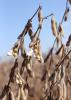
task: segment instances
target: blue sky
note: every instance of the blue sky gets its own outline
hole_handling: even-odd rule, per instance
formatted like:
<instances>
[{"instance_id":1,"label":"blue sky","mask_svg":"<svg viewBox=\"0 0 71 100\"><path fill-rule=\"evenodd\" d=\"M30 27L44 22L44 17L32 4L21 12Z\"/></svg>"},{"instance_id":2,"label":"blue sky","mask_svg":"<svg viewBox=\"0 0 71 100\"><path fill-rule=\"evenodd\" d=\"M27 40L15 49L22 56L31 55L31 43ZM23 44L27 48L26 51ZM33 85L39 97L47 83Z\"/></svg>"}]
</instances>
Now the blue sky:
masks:
<instances>
[{"instance_id":1,"label":"blue sky","mask_svg":"<svg viewBox=\"0 0 71 100\"><path fill-rule=\"evenodd\" d=\"M38 8L39 4L41 4L43 9L43 15L46 16L51 13L53 12L55 15L57 22L59 23L63 15L65 9L66 1L67 0L0 0L0 56L6 56L7 53L13 45L16 40L17 40L17 36L20 34L24 27L27 22L28 19L33 15L37 8ZM40 36L42 48L42 51L46 53L52 45L54 40L54 36L52 35L51 26L51 18L49 18L45 21L44 21L42 30ZM63 26L65 34L63 38L63 42L65 43L66 42L69 35L70 33L71 35L71 14L70 12L68 19L68 21L63 23ZM35 31L37 27L37 16L36 16L33 21L33 25ZM25 42L27 48L29 41L29 37L27 36L25 37L26 43Z\"/></svg>"}]
</instances>

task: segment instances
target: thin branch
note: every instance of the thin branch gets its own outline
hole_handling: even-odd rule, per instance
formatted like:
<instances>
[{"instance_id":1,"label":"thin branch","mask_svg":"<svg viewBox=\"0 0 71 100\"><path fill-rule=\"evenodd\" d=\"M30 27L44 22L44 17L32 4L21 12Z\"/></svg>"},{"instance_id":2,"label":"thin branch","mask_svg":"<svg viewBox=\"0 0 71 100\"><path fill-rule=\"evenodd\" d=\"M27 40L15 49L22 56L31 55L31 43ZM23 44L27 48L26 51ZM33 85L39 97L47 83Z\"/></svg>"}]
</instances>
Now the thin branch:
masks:
<instances>
[{"instance_id":1,"label":"thin branch","mask_svg":"<svg viewBox=\"0 0 71 100\"><path fill-rule=\"evenodd\" d=\"M53 45L49 52L44 60L44 62L45 64L51 54L52 57L52 54L54 47L56 41L56 37L53 44Z\"/></svg>"},{"instance_id":2,"label":"thin branch","mask_svg":"<svg viewBox=\"0 0 71 100\"><path fill-rule=\"evenodd\" d=\"M37 10L34 14L30 19L29 21L31 21L35 16L40 8L40 5Z\"/></svg>"},{"instance_id":3,"label":"thin branch","mask_svg":"<svg viewBox=\"0 0 71 100\"><path fill-rule=\"evenodd\" d=\"M44 20L53 15L55 14L52 13L48 15L49 16L43 17L43 21Z\"/></svg>"},{"instance_id":4,"label":"thin branch","mask_svg":"<svg viewBox=\"0 0 71 100\"><path fill-rule=\"evenodd\" d=\"M21 37L23 37L23 34L25 36L27 32L27 28L30 21L32 21L32 20L35 16L40 8L40 5L37 10L31 18L30 18L25 26L24 30L22 32L18 37L18 39Z\"/></svg>"},{"instance_id":5,"label":"thin branch","mask_svg":"<svg viewBox=\"0 0 71 100\"><path fill-rule=\"evenodd\" d=\"M57 65L56 63L57 68L54 70L57 71L60 66L64 61L71 52L71 49L63 58Z\"/></svg>"}]
</instances>

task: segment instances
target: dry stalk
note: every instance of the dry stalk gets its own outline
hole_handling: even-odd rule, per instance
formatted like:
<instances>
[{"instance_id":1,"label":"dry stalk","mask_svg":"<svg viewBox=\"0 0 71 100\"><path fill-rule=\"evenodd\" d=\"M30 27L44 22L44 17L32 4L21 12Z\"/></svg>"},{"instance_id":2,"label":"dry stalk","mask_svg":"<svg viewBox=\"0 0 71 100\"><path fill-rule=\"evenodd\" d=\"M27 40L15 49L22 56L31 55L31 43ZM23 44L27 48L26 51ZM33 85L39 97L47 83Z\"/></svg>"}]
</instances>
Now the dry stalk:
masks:
<instances>
[{"instance_id":1,"label":"dry stalk","mask_svg":"<svg viewBox=\"0 0 71 100\"><path fill-rule=\"evenodd\" d=\"M3 90L0 96L0 100L4 99L5 97L6 99L6 94L7 94L9 90L9 86L7 85L5 85Z\"/></svg>"},{"instance_id":2,"label":"dry stalk","mask_svg":"<svg viewBox=\"0 0 71 100\"><path fill-rule=\"evenodd\" d=\"M61 38L64 34L62 25L63 21L66 21L68 16L69 11L68 2L71 4L71 0L67 0L66 4L66 8L63 16L61 22L57 28L55 17L54 19L54 17L52 13L49 15L45 17L42 16L42 9L40 5L39 7L32 17L30 18L25 26L24 30L22 32L18 37L18 42L16 42L14 46L11 50L11 52L13 56L17 56L19 53L19 49L21 49L21 55L23 58L23 62L21 68L19 73L19 71L18 69L16 73L16 68L18 68L18 63L16 58L15 62L13 68L12 68L9 76L9 80L7 85L5 85L5 86L0 97L1 100L6 100L4 99L11 100L15 100L15 98L13 93L10 88L10 83L15 81L19 87L18 94L18 95L16 99L17 100L27 100L29 89L27 82L28 74L30 75L28 76L33 76L33 72L31 67L32 65L32 59L31 61L32 55L31 56L27 54L23 46L24 38L24 37L27 33L28 31L31 41L31 42L29 46L33 51L36 59L41 62L47 63L46 62L51 55L50 64L49 64L51 67L52 60L53 58L52 57L54 46L57 40L57 43L62 42L61 39ZM63 57L61 61L57 62L59 63L55 65L55 67L54 71L51 75L50 77L48 74L49 78L47 80L47 73L48 75L47 71L45 71L43 76L41 80L44 81L45 81L45 88L47 91L48 87L48 82L50 86L49 87L49 91L47 92L46 93L45 97L43 99L53 100L52 90L55 84L56 86L56 83L59 87L60 95L59 100L66 100L66 85L64 80L65 78L65 70L62 68L64 67L63 64L68 55L70 54L71 50L69 50L67 54ZM46 57L44 61L43 59L40 48L40 41L39 36L42 28L42 24L43 20L49 18L47 17L52 16L51 21L51 26L53 34L55 37L56 38L51 49L50 50L50 51ZM39 24L37 29L35 33L33 35L32 26L32 20L35 16L38 12L38 18ZM65 45L61 45L61 46L57 52L56 51L57 56L59 53L61 58L63 56L64 46ZM25 67L27 71L27 75L26 80L25 82L24 80L21 75L22 75L23 71L24 73L24 69ZM71 35L70 35L68 40L66 44L66 46L69 46L71 41ZM6 94L9 97L7 98L6 99ZM68 64L69 66L69 61ZM68 81L70 82L69 79Z\"/></svg>"},{"instance_id":3,"label":"dry stalk","mask_svg":"<svg viewBox=\"0 0 71 100\"><path fill-rule=\"evenodd\" d=\"M61 61L57 62L59 63L57 64L56 65L54 72L58 70L60 66L64 61L71 52L71 50L69 50L69 52L63 57Z\"/></svg>"},{"instance_id":4,"label":"dry stalk","mask_svg":"<svg viewBox=\"0 0 71 100\"><path fill-rule=\"evenodd\" d=\"M32 68L32 60L30 55L29 57L26 53L25 55L25 59L24 57L22 64L20 71L21 76L22 75L24 71L25 67L27 71L27 74L32 77L34 77L34 71L33 73L31 66Z\"/></svg>"},{"instance_id":5,"label":"dry stalk","mask_svg":"<svg viewBox=\"0 0 71 100\"><path fill-rule=\"evenodd\" d=\"M52 92L49 91L52 91L52 87L53 88L56 83L57 85L57 81L54 82L54 81L56 74L56 73L60 67L60 69L61 69L60 65L61 66L68 55L70 54L71 50L63 57L63 59L57 64L56 65L57 67L51 75L48 80L51 81L51 85L48 93L46 93L45 98L44 96L42 100L46 100L44 99L49 96L47 95ZM61 75L62 78L59 80L61 80L59 85L60 87L60 98L63 100L67 99L66 98L66 87L64 79L65 77L65 72L63 72L64 76ZM60 77L60 76L59 75L59 77Z\"/></svg>"},{"instance_id":6,"label":"dry stalk","mask_svg":"<svg viewBox=\"0 0 71 100\"><path fill-rule=\"evenodd\" d=\"M66 46L69 46L71 42L71 35L70 33L68 40L66 44Z\"/></svg>"},{"instance_id":7,"label":"dry stalk","mask_svg":"<svg viewBox=\"0 0 71 100\"><path fill-rule=\"evenodd\" d=\"M64 53L64 45L62 44L61 46L55 54L62 58Z\"/></svg>"},{"instance_id":8,"label":"dry stalk","mask_svg":"<svg viewBox=\"0 0 71 100\"><path fill-rule=\"evenodd\" d=\"M9 89L6 93L4 97L0 98L0 100L15 100L15 97L11 89L9 87Z\"/></svg>"},{"instance_id":9,"label":"dry stalk","mask_svg":"<svg viewBox=\"0 0 71 100\"><path fill-rule=\"evenodd\" d=\"M66 93L67 95L66 90L66 85L64 79L62 79L59 85L59 89L60 95L59 100L66 100Z\"/></svg>"},{"instance_id":10,"label":"dry stalk","mask_svg":"<svg viewBox=\"0 0 71 100\"><path fill-rule=\"evenodd\" d=\"M36 58L39 62L44 62L43 59L40 49L40 43L39 36L41 29L39 25L35 33L36 34L34 34L30 44L29 45L29 46L33 51Z\"/></svg>"},{"instance_id":11,"label":"dry stalk","mask_svg":"<svg viewBox=\"0 0 71 100\"><path fill-rule=\"evenodd\" d=\"M52 47L44 60L44 63L46 63L46 62L49 58L52 53L53 49Z\"/></svg>"},{"instance_id":12,"label":"dry stalk","mask_svg":"<svg viewBox=\"0 0 71 100\"><path fill-rule=\"evenodd\" d=\"M18 39L26 35L29 28L28 27L29 24L35 16L40 8L40 6L31 18L30 18L25 26L24 30L22 32L18 37Z\"/></svg>"},{"instance_id":13,"label":"dry stalk","mask_svg":"<svg viewBox=\"0 0 71 100\"><path fill-rule=\"evenodd\" d=\"M62 19L60 23L61 23L62 25L63 21L67 21L67 19L69 11L68 2L70 0L67 0L66 5L66 6Z\"/></svg>"},{"instance_id":14,"label":"dry stalk","mask_svg":"<svg viewBox=\"0 0 71 100\"><path fill-rule=\"evenodd\" d=\"M60 100L66 100L66 90L65 77L65 67L62 63L62 65L59 69L58 77L57 78L57 82L59 80L58 84L57 84L59 88L60 98L59 96L60 99L58 100L62 99Z\"/></svg>"},{"instance_id":15,"label":"dry stalk","mask_svg":"<svg viewBox=\"0 0 71 100\"><path fill-rule=\"evenodd\" d=\"M14 74L15 70L18 66L18 63L16 58L13 68L12 68L9 76L9 80L7 85L5 85L1 95L0 94L0 99L1 99L9 92L10 86L9 88L10 82L14 82Z\"/></svg>"},{"instance_id":16,"label":"dry stalk","mask_svg":"<svg viewBox=\"0 0 71 100\"><path fill-rule=\"evenodd\" d=\"M15 77L16 77L16 82L19 87L19 89L18 89L18 95L17 95L16 100L27 100L27 96L28 96L28 89L27 88L24 88L25 85L26 84L25 80L21 76L18 69L17 72L15 73ZM24 89L23 88L24 88Z\"/></svg>"},{"instance_id":17,"label":"dry stalk","mask_svg":"<svg viewBox=\"0 0 71 100\"><path fill-rule=\"evenodd\" d=\"M9 86L10 82L14 82L14 78L15 70L18 66L18 63L16 58L13 68L12 68L9 76L9 80L8 84Z\"/></svg>"}]
</instances>

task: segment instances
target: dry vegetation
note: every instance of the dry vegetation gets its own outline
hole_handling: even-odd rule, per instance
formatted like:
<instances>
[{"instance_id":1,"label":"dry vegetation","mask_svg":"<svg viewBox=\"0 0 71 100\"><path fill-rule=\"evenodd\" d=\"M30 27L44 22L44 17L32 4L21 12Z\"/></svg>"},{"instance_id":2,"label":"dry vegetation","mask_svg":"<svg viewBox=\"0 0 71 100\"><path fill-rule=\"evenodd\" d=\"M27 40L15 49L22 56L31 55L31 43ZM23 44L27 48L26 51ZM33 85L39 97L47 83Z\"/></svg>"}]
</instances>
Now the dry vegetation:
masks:
<instances>
[{"instance_id":1,"label":"dry vegetation","mask_svg":"<svg viewBox=\"0 0 71 100\"><path fill-rule=\"evenodd\" d=\"M43 78L44 73L45 75L46 68L48 72L49 71L51 70L52 72L50 73L52 73L54 68L55 66L58 62L60 60L58 56L57 55L53 55L53 60L52 65L53 66L49 67L50 59L48 59L48 60L45 64L41 64L36 61L33 62L33 70L35 74L35 78L33 79L29 77L28 80L28 84L30 88L28 96L28 100L41 100L46 94L48 97L48 93L44 93L46 92L45 84L46 86L46 78ZM12 60L0 63L0 95L4 87L8 82L9 78L9 75L11 71L12 66L13 68L14 62L15 61L10 61ZM66 93L67 97L66 97L67 99L65 100L70 100L71 96L70 97L71 93L71 90L70 92L71 86L71 72L70 74L71 70L71 64L68 65L68 59L64 64L65 69L66 67L65 74L66 72L65 78L65 82L67 91ZM17 92L18 89L18 86L16 86L16 83L11 83L10 85L13 92L16 97L17 95L18 90ZM58 91L58 87L59 86L55 85L52 90L53 93L52 93L54 97L55 98L59 97L58 94L59 96ZM49 100L59 100L57 99L46 99ZM19 65L21 65L21 61L19 61ZM47 81L49 77L48 78L48 73L47 76ZM49 88L48 82L47 84L48 85L47 88Z\"/></svg>"},{"instance_id":2,"label":"dry vegetation","mask_svg":"<svg viewBox=\"0 0 71 100\"><path fill-rule=\"evenodd\" d=\"M58 26L57 26L55 17L53 13L45 17L43 17L42 12L42 8L40 5L39 7L33 16L30 18L25 26L25 27L21 34L18 36L17 41L12 48L8 54L9 56L13 56L15 58L8 61L1 62L0 65L0 100L70 100L71 90L70 92L71 86L71 72L70 74L71 68L70 69L71 63L71 34L69 37L65 45L64 43L63 45L62 38L64 34L63 27L63 22L66 22L68 17L69 9L68 4L71 4L71 0L67 0L66 4L66 8L64 12L64 14L61 21ZM51 17L51 25L52 33L55 38L55 40L52 47L44 58L42 55L40 45L40 40L39 36L41 32L42 26L43 21L49 17ZM29 45L30 51L28 54L25 48L24 42L25 35L28 33L29 36L31 41ZM38 15L38 26L35 33L33 30L32 22L35 15ZM56 51L55 49L56 47Z\"/></svg>"}]
</instances>

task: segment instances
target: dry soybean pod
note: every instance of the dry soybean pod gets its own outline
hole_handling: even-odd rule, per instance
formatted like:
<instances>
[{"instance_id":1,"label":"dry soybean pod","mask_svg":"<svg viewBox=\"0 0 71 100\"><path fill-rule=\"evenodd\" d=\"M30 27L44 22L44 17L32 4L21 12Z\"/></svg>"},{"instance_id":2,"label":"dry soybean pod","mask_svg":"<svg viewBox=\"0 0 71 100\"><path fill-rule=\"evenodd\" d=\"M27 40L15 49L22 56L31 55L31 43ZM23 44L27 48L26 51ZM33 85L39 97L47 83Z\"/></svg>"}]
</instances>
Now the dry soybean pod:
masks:
<instances>
[{"instance_id":1,"label":"dry soybean pod","mask_svg":"<svg viewBox=\"0 0 71 100\"><path fill-rule=\"evenodd\" d=\"M42 13L42 8L43 7L39 6L38 15L38 21L41 22L43 18Z\"/></svg>"},{"instance_id":2,"label":"dry soybean pod","mask_svg":"<svg viewBox=\"0 0 71 100\"><path fill-rule=\"evenodd\" d=\"M52 16L51 20L51 24L52 32L55 37L57 37L57 30L56 21L54 16Z\"/></svg>"}]
</instances>

